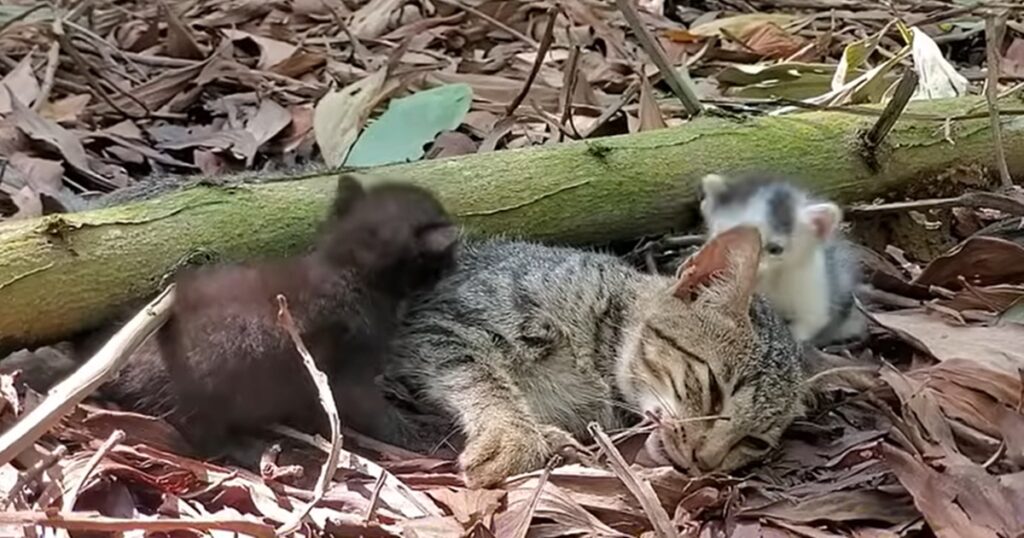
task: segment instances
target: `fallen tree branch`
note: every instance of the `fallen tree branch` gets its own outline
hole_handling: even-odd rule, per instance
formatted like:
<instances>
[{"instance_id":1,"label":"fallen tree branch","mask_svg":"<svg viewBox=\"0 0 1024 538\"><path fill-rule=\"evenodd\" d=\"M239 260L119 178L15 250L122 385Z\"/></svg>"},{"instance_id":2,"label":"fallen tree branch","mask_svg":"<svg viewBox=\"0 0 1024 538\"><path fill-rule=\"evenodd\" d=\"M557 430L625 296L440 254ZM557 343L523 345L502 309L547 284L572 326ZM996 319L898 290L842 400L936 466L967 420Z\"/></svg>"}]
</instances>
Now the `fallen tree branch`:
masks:
<instances>
[{"instance_id":1,"label":"fallen tree branch","mask_svg":"<svg viewBox=\"0 0 1024 538\"><path fill-rule=\"evenodd\" d=\"M875 119L841 112L820 111L737 120L701 116L681 126L634 134L391 166L373 170L374 174L400 177L433 190L471 234L506 234L538 240L577 244L603 243L671 232L694 224L697 185L705 174L765 168L807 179L815 192L844 204L868 201L919 181L929 181L958 165L992 169L998 166L987 112L982 118L951 121L952 145L932 121L913 119L922 115L958 117L985 99L973 97L912 103L886 137L875 172L850 142L872 126ZM199 185L139 202L101 210L0 224L0 350L55 341L105 322L120 306L156 292L163 275L196 248L204 248L226 261L296 253L306 248L334 193L334 175L320 171L292 181L266 181L256 184ZM1010 174L1024 177L1024 123L1004 122L1002 132Z\"/></svg>"},{"instance_id":2,"label":"fallen tree branch","mask_svg":"<svg viewBox=\"0 0 1024 538\"><path fill-rule=\"evenodd\" d=\"M34 443L66 414L116 372L139 346L162 326L170 314L170 307L175 299L173 284L139 312L126 324L92 357L70 376L50 390L45 399L0 436L0 466L7 464L22 451Z\"/></svg>"}]
</instances>

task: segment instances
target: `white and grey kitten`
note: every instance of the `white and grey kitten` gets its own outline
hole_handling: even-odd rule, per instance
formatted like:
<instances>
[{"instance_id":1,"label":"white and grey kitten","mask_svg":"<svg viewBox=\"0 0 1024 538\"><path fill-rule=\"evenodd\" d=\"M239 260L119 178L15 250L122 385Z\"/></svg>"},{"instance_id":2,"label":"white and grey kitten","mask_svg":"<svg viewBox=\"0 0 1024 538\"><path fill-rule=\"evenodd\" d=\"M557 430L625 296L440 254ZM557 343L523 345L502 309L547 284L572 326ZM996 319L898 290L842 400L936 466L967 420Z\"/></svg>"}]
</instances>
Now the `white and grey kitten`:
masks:
<instances>
[{"instance_id":1,"label":"white and grey kitten","mask_svg":"<svg viewBox=\"0 0 1024 538\"><path fill-rule=\"evenodd\" d=\"M842 218L842 210L832 202L814 197L785 179L762 175L741 177L730 181L720 175L709 175L702 179L703 197L701 211L710 237L738 225L752 225L760 230L765 252L760 265L758 291L770 300L788 322L796 338L817 345L828 345L859 338L867 330L864 316L855 306L854 291L862 279L853 249L840 235L838 228Z\"/></svg>"}]
</instances>

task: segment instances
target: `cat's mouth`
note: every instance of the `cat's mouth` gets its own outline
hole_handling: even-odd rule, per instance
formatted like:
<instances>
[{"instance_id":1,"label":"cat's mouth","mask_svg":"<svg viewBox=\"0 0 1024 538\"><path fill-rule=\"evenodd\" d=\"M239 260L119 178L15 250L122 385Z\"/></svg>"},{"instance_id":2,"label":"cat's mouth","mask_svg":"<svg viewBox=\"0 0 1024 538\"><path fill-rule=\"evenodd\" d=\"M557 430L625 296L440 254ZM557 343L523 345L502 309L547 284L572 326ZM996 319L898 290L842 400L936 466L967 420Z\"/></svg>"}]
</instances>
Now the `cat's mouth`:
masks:
<instances>
[{"instance_id":1,"label":"cat's mouth","mask_svg":"<svg viewBox=\"0 0 1024 538\"><path fill-rule=\"evenodd\" d=\"M663 428L657 428L649 434L644 445L644 449L649 458L656 464L666 466L671 466L681 473L687 474L688 472L685 466L673 460L668 454L663 437Z\"/></svg>"}]
</instances>

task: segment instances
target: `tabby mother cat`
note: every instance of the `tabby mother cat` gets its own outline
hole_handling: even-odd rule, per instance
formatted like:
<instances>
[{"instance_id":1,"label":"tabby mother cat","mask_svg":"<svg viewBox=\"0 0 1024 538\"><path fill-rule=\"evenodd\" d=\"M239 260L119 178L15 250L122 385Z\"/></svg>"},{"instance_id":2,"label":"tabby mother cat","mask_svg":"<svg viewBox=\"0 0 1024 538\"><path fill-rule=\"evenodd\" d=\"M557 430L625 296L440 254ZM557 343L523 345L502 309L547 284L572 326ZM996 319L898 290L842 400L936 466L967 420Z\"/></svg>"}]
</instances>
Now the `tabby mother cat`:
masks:
<instances>
[{"instance_id":1,"label":"tabby mother cat","mask_svg":"<svg viewBox=\"0 0 1024 538\"><path fill-rule=\"evenodd\" d=\"M646 445L655 458L688 471L730 471L767 455L802 408L802 382L805 376L796 342L783 322L763 298L753 295L762 242L756 228L740 227L720 234L680 267L677 278L641 273L611 255L511 241L465 242L458 255L457 269L432 291L414 300L398 332L385 385L450 416L466 437L460 460L467 485L474 488L494 486L511 475L538 469L561 447L586 436L588 423L595 420L605 428L623 427L647 412L659 416L659 428ZM390 442L417 445L395 428Z\"/></svg>"}]
</instances>

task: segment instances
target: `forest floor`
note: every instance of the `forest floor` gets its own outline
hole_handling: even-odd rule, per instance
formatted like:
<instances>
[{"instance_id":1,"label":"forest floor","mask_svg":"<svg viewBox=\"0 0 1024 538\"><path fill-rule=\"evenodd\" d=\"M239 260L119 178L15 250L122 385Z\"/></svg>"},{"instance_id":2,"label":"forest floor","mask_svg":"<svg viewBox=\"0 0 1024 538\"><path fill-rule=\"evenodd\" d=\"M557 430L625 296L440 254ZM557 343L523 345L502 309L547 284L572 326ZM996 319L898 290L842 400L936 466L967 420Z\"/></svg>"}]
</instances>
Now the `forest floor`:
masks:
<instances>
[{"instance_id":1,"label":"forest floor","mask_svg":"<svg viewBox=\"0 0 1024 538\"><path fill-rule=\"evenodd\" d=\"M670 127L686 122L695 92L703 106L736 116L885 102L908 72L917 74L917 99L984 93L992 57L999 61L995 94L1024 94L1024 9L1019 4L962 0L603 0L195 0L187 2L91 0L44 3L14 0L0 6L0 221L87 208L91 199L154 175L217 174L293 167L309 162L366 166L525 147ZM451 458L411 453L348 432L333 484L302 521L302 535L369 536L858 536L1022 537L1024 527L1024 204L1006 192L987 198L887 200L846 209L850 235L858 241L873 293L863 298L873 318L870 341L843 352L874 370L867 388L838 385L811 415L795 423L770 460L734 476L689 477L641 458L641 431L609 432L616 445L593 446L603 462L623 456L628 466L555 466L509 480L501 490L465 490ZM183 440L163 420L82 403L17 461L0 466L0 535L51 535L38 524L69 529L75 536L116 531L173 536L201 533L271 536L309 503L329 442L282 429L270 435L258 471L189 458ZM9 424L43 398L15 387L15 378L1 376L0 423ZM998 170L962 170L943 178L944 191L996 190ZM679 241L653 240L628 255L640 266L671 258ZM686 65L688 78L651 60L652 42L671 66Z\"/></svg>"}]
</instances>

